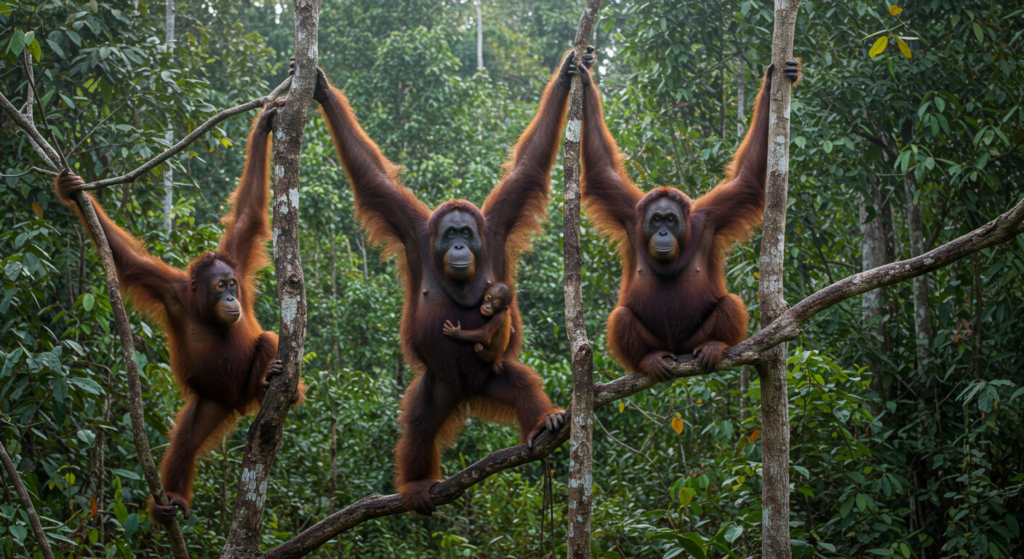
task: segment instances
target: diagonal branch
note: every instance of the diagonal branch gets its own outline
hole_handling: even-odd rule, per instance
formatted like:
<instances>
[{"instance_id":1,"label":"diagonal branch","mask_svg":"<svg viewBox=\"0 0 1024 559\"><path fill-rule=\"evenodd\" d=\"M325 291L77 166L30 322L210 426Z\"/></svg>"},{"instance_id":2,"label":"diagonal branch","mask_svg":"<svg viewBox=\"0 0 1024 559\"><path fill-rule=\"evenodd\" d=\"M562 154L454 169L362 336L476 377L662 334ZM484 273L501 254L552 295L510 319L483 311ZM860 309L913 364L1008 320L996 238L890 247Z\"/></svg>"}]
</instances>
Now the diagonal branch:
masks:
<instances>
[{"instance_id":1,"label":"diagonal branch","mask_svg":"<svg viewBox=\"0 0 1024 559\"><path fill-rule=\"evenodd\" d=\"M762 352L799 336L801 324L821 312L845 300L870 290L907 280L943 267L982 249L1009 241L1024 232L1024 200L989 223L959 238L918 257L882 266L851 276L832 284L813 294L791 308L766 328L728 350L715 370L724 370L757 362ZM372 519L407 512L400 495L394 494L385 496L373 494L366 497L330 516L265 554L266 559L291 559L304 556L343 532ZM535 440L533 449L520 445L496 451L434 487L429 494L434 505L448 504L461 497L467 489L496 473L546 457L568 439L572 412L570 407L566 425L557 433L543 432ZM607 383L596 383L594 403L596 409L654 386L657 382L643 375L629 374ZM677 379L708 374L688 357L678 362L672 372Z\"/></svg>"},{"instance_id":2,"label":"diagonal branch","mask_svg":"<svg viewBox=\"0 0 1024 559\"><path fill-rule=\"evenodd\" d=\"M50 548L49 543L41 526L38 515L34 508L31 497L22 481L14 464L1 441L0 443L0 459L12 482L21 500L27 514L31 526L39 544L42 554L45 559L54 559L54 556Z\"/></svg>"},{"instance_id":3,"label":"diagonal branch","mask_svg":"<svg viewBox=\"0 0 1024 559\"><path fill-rule=\"evenodd\" d=\"M127 183L135 180L174 155L182 151L192 143L222 121L230 117L262 106L280 96L291 85L291 78L289 77L268 94L248 102L224 110L213 116L177 143L152 159L127 174L112 178L88 183L83 186L83 190L94 190L111 185Z\"/></svg>"},{"instance_id":4,"label":"diagonal branch","mask_svg":"<svg viewBox=\"0 0 1024 559\"><path fill-rule=\"evenodd\" d=\"M80 190L76 195L76 200L94 240L104 269L108 291L108 296L120 340L129 390L130 415L133 438L138 458L151 493L158 504L166 504L167 500L153 458L145 428L141 391L141 386L130 327L119 288L119 281L108 242L89 197ZM16 110L4 96L0 93L0 105L27 134L41 156L51 167L68 171L66 163L58 153L40 134L32 121ZM173 556L178 559L187 559L189 555L179 525L175 519L168 527ZM63 166L57 166L56 161L62 162Z\"/></svg>"}]
</instances>

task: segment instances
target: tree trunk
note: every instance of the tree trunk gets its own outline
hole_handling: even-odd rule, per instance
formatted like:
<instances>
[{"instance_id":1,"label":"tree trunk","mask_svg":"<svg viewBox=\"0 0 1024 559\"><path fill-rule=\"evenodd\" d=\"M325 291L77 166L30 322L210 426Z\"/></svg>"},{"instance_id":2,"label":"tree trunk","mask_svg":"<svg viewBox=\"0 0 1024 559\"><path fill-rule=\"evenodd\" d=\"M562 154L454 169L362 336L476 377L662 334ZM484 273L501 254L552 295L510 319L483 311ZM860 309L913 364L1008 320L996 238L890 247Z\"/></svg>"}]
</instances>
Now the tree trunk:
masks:
<instances>
[{"instance_id":1,"label":"tree trunk","mask_svg":"<svg viewBox=\"0 0 1024 559\"><path fill-rule=\"evenodd\" d=\"M783 273L788 181L788 159L790 117L791 83L781 75L784 64L793 57L793 41L799 1L775 0L775 22L772 47L773 77L771 93L766 199L760 268L760 321L762 330L788 310L783 291ZM762 503L763 509L762 532L762 555L764 559L788 559L792 557L790 539L789 514L789 443L790 431L788 411L786 344L781 343L763 354L757 366L761 384L762 400Z\"/></svg>"},{"instance_id":2,"label":"tree trunk","mask_svg":"<svg viewBox=\"0 0 1024 559\"><path fill-rule=\"evenodd\" d=\"M279 329L278 357L284 365L284 373L271 379L263 405L248 432L240 479L231 526L221 558L261 558L260 543L266 490L271 470L281 443L283 426L300 378L306 329L306 300L299 245L299 214L300 158L303 130L316 83L318 22L322 0L294 0L295 16L294 47L296 69L285 106L279 110L275 119L273 150L274 163L273 230L274 245L273 258L281 311Z\"/></svg>"},{"instance_id":3,"label":"tree trunk","mask_svg":"<svg viewBox=\"0 0 1024 559\"><path fill-rule=\"evenodd\" d=\"M591 516L593 500L592 457L594 394L593 371L593 351L586 333L582 300L582 256L580 244L580 142L582 126L583 94L581 79L577 73L572 80L563 158L564 176L564 218L563 231L565 311L567 334L570 342L573 374L573 392L571 410L570 461L568 483L569 493L567 517L567 558L572 559L587 559L591 557ZM576 63L579 64L584 54L601 5L601 0L587 0L584 11L579 22L574 45Z\"/></svg>"},{"instance_id":4,"label":"tree trunk","mask_svg":"<svg viewBox=\"0 0 1024 559\"><path fill-rule=\"evenodd\" d=\"M927 368L932 358L931 345L933 337L932 322L929 301L929 287L927 275L921 275L913 279L914 317L916 340L917 360L919 381L925 380ZM922 217L918 190L914 188L913 183L909 177L905 180L906 208L911 254L913 258L925 253Z\"/></svg>"},{"instance_id":5,"label":"tree trunk","mask_svg":"<svg viewBox=\"0 0 1024 559\"><path fill-rule=\"evenodd\" d=\"M862 235L861 240L862 262L862 272L888 263L885 228L883 224L883 197L876 184L869 184L869 196L860 195L860 216ZM886 353L888 348L884 319L886 303L886 289L880 288L864 294L862 300L862 317L865 325L869 326L879 342L882 353ZM873 219L869 220L868 206L873 207L875 211Z\"/></svg>"},{"instance_id":6,"label":"tree trunk","mask_svg":"<svg viewBox=\"0 0 1024 559\"><path fill-rule=\"evenodd\" d=\"M739 138L742 138L746 130L745 125L745 66L742 58L737 58L737 87L738 93L737 102L737 134Z\"/></svg>"},{"instance_id":7,"label":"tree trunk","mask_svg":"<svg viewBox=\"0 0 1024 559\"><path fill-rule=\"evenodd\" d=\"M164 186L165 190L163 204L164 216L163 229L167 231L171 231L172 225L173 197L173 168L169 160L168 162L163 177ZM173 49L175 44L175 13L174 0L166 0L166 15L165 42L169 50L173 53ZM169 121L168 129L165 133L165 137L168 147L173 144L173 127Z\"/></svg>"},{"instance_id":8,"label":"tree trunk","mask_svg":"<svg viewBox=\"0 0 1024 559\"><path fill-rule=\"evenodd\" d=\"M483 30L481 0L476 0L474 4L476 12L477 28L477 71L481 71L485 69L483 59Z\"/></svg>"}]
</instances>

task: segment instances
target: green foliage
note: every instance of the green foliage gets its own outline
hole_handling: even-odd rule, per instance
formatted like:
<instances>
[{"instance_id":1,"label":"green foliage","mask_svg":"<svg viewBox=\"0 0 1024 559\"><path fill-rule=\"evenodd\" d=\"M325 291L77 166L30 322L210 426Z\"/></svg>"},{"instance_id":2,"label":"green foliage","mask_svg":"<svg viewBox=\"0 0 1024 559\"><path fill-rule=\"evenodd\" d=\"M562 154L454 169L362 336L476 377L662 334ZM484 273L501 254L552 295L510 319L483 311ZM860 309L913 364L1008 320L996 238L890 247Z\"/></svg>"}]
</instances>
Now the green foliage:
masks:
<instances>
[{"instance_id":1,"label":"green foliage","mask_svg":"<svg viewBox=\"0 0 1024 559\"><path fill-rule=\"evenodd\" d=\"M829 309L810 321L790 348L791 521L794 557L1015 557L1021 554L1024 381L1017 311L1024 306L1024 237L931 274L932 357L918 367L910 283L885 290L883 317L865 324L859 298ZM963 235L1020 200L1023 131L1020 12L1013 5L942 0L887 4L803 0L795 41L806 75L794 93L785 295L792 303L861 267L861 224L883 215L892 258L907 258L907 180L923 213L926 249ZM30 491L52 546L64 556L167 557L164 532L153 528L143 503L148 495L131 439L120 352L99 264L86 232L54 199L47 178L31 173L0 183L0 435ZM39 104L72 165L89 180L119 175L161 150L168 128L179 138L216 110L260 95L284 78L294 29L287 5L176 1L178 42L172 53L163 43L164 4L111 2L0 2L0 90L20 108L29 94L18 56L26 51L34 64ZM405 183L431 205L456 196L480 203L501 175L501 163L535 110L542 86L572 41L581 4L530 0L483 3L485 72L476 71L475 10L470 2L328 0L321 15L320 61L334 84L346 91L361 122L389 158L403 166ZM393 262L382 261L354 220L352 196L323 122L311 117L303 143L302 248L309 312L306 364L307 402L291 411L268 492L264 550L370 493L391 494L399 397L412 376L402 365L398 333L403 289ZM744 392L737 370L660 386L598 411L595 438L594 557L748 557L759 555L761 524L760 390L755 374ZM744 129L769 56L772 5L762 1L699 2L611 3L603 8L596 41L606 118L640 186L676 185L694 198L714 186L737 143L739 71L745 81ZM430 519L405 515L368 521L323 547L315 556L402 557L537 557L564 554L567 456L560 450L548 462L554 467L555 533L541 532L542 470L537 463L491 477ZM249 117L230 119L171 162L175 168L174 229L162 231L162 170L98 195L113 219L138 235L153 254L178 267L217 242L227 197L241 173ZM560 167L556 166L548 221L520 262L518 292L526 338L521 358L540 372L554 401L567 404L571 389L562 295ZM249 419L198 465L192 518L182 524L196 557L215 557L226 536ZM166 431L180 402L160 329L129 313L143 379L147 434L158 458L166 448ZM604 321L618 299L619 263L615 250L583 219L584 293L588 334L604 349ZM454 447L442 455L446 476L516 441L516 431L471 419ZM8 487L0 492L0 557L29 557L38 550L21 504ZM726 282L748 303L756 329L758 235L730 252ZM40 163L24 135L0 119L0 173L19 174ZM271 330L279 320L272 270L266 270L256 311ZM908 41L911 58L898 46L870 56L874 40L891 35ZM598 352L597 373L604 381L623 374L609 354Z\"/></svg>"}]
</instances>

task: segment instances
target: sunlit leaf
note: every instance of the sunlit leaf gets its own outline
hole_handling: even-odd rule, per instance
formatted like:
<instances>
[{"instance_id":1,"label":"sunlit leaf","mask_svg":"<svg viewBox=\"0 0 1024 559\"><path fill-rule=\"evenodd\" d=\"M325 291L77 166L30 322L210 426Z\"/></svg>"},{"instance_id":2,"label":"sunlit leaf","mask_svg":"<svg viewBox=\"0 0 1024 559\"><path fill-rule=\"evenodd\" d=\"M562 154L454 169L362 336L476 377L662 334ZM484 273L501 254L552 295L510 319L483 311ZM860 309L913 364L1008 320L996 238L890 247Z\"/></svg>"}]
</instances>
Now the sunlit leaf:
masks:
<instances>
[{"instance_id":1,"label":"sunlit leaf","mask_svg":"<svg viewBox=\"0 0 1024 559\"><path fill-rule=\"evenodd\" d=\"M618 404L619 411L621 414L624 410L624 403L620 401Z\"/></svg>"},{"instance_id":2,"label":"sunlit leaf","mask_svg":"<svg viewBox=\"0 0 1024 559\"><path fill-rule=\"evenodd\" d=\"M691 489L687 487L682 487L679 491L679 499L683 507L688 506L691 502L693 498L693 493Z\"/></svg>"},{"instance_id":3,"label":"sunlit leaf","mask_svg":"<svg viewBox=\"0 0 1024 559\"><path fill-rule=\"evenodd\" d=\"M883 52L886 48L888 44L888 36L883 36L878 39L874 43L869 52L869 57L874 58Z\"/></svg>"},{"instance_id":4,"label":"sunlit leaf","mask_svg":"<svg viewBox=\"0 0 1024 559\"><path fill-rule=\"evenodd\" d=\"M31 206L33 211L37 217L41 219L43 216L43 209L41 205L37 202L33 202Z\"/></svg>"},{"instance_id":5,"label":"sunlit leaf","mask_svg":"<svg viewBox=\"0 0 1024 559\"><path fill-rule=\"evenodd\" d=\"M906 58L911 59L912 55L911 51L908 45L900 37L896 37L897 44L900 51Z\"/></svg>"},{"instance_id":6,"label":"sunlit leaf","mask_svg":"<svg viewBox=\"0 0 1024 559\"><path fill-rule=\"evenodd\" d=\"M684 428L684 423L682 419L678 417L674 417L671 423L673 429L677 434L681 434Z\"/></svg>"},{"instance_id":7,"label":"sunlit leaf","mask_svg":"<svg viewBox=\"0 0 1024 559\"><path fill-rule=\"evenodd\" d=\"M890 15L895 16L899 15L903 10L904 9L900 7L895 5L893 5L889 7L889 11Z\"/></svg>"}]
</instances>

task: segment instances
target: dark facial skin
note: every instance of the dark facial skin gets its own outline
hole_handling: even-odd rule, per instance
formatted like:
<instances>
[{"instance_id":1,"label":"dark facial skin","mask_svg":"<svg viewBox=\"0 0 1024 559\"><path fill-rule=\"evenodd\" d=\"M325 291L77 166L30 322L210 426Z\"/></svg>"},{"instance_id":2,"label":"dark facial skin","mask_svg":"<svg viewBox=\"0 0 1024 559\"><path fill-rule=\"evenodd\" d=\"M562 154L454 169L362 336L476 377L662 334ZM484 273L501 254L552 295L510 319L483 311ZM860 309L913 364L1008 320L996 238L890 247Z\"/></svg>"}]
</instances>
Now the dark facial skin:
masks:
<instances>
[{"instance_id":1,"label":"dark facial skin","mask_svg":"<svg viewBox=\"0 0 1024 559\"><path fill-rule=\"evenodd\" d=\"M214 307L214 316L218 322L226 326L232 325L239 320L241 308L238 299L238 283L233 268L218 259L206 272L204 281L207 282L207 288L209 296L208 304ZM197 281L193 278L192 282L194 287Z\"/></svg>"},{"instance_id":2,"label":"dark facial skin","mask_svg":"<svg viewBox=\"0 0 1024 559\"><path fill-rule=\"evenodd\" d=\"M644 219L644 234L651 256L656 260L666 262L672 261L679 255L679 248L685 239L685 223L682 210L677 203L668 198L662 198L657 200L648 207Z\"/></svg>"},{"instance_id":3,"label":"dark facial skin","mask_svg":"<svg viewBox=\"0 0 1024 559\"><path fill-rule=\"evenodd\" d=\"M511 298L511 294L509 289L504 283L496 283L489 287L485 294L483 302L480 309L481 314L485 316L491 316L507 308Z\"/></svg>"},{"instance_id":4,"label":"dark facial skin","mask_svg":"<svg viewBox=\"0 0 1024 559\"><path fill-rule=\"evenodd\" d=\"M456 210L445 215L440 221L436 235L434 245L435 256L443 263L446 277L450 280L461 281L471 281L475 274L475 263L481 256L483 245L474 219L469 213Z\"/></svg>"}]
</instances>

